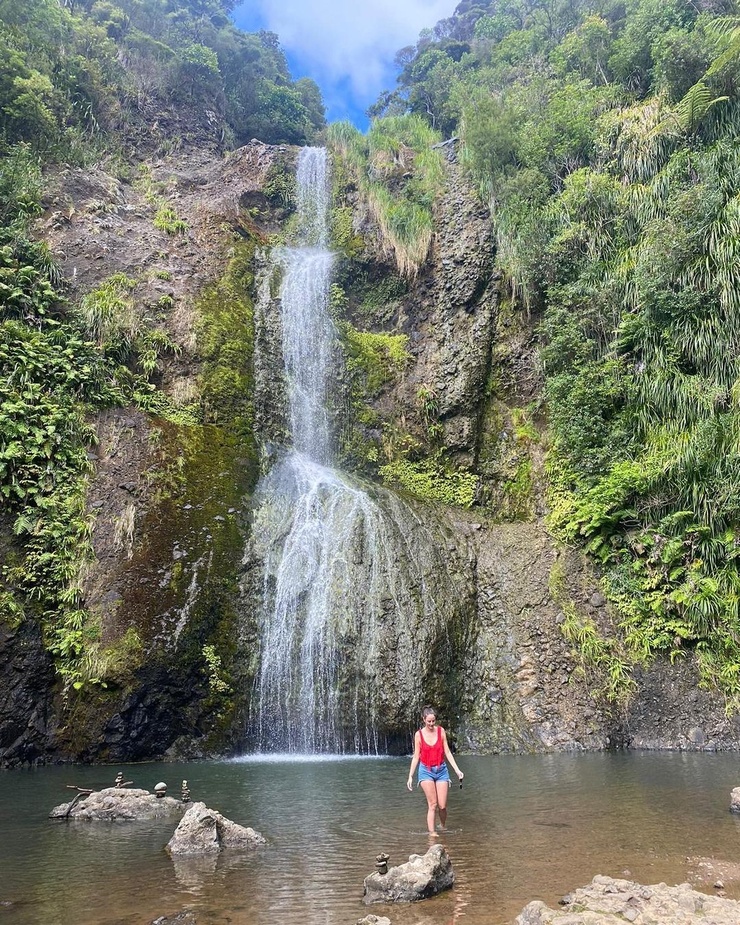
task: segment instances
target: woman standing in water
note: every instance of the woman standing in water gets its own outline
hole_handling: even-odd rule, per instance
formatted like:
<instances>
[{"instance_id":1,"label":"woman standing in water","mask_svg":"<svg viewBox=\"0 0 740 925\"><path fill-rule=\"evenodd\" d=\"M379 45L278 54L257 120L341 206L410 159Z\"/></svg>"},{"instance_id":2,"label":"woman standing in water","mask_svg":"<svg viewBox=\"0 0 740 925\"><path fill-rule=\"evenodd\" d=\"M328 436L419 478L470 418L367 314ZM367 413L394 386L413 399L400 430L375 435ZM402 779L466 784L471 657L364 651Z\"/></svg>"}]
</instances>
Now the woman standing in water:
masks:
<instances>
[{"instance_id":1,"label":"woman standing in water","mask_svg":"<svg viewBox=\"0 0 740 925\"><path fill-rule=\"evenodd\" d=\"M423 726L414 735L414 750L407 785L409 791L413 791L413 775L418 765L418 781L425 794L427 801L427 823L429 834L435 835L435 818L438 810L441 827L445 828L447 816L447 800L451 781L445 758L450 762L462 785L464 775L458 767L450 750L444 728L436 725L436 712L432 706L425 706L422 711Z\"/></svg>"}]
</instances>

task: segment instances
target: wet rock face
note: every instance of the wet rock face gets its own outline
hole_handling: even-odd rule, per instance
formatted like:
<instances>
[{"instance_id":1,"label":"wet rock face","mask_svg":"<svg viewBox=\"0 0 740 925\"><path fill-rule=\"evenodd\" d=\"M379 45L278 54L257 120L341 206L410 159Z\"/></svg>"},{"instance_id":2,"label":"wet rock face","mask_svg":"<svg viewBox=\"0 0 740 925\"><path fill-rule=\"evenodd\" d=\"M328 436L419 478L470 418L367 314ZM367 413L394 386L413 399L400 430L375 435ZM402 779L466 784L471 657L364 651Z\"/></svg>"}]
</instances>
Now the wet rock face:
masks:
<instances>
[{"instance_id":1,"label":"wet rock face","mask_svg":"<svg viewBox=\"0 0 740 925\"><path fill-rule=\"evenodd\" d=\"M444 445L457 454L460 462L471 464L474 459L478 422L490 361L498 298L498 281L494 275L494 243L490 216L464 178L461 168L454 159L447 163L447 187L435 214L435 235L429 260L411 291L411 297L404 305L400 326L409 333L415 360L413 369L402 387L411 404L421 384L427 385L438 397L440 419L444 430Z\"/></svg>"},{"instance_id":2,"label":"wet rock face","mask_svg":"<svg viewBox=\"0 0 740 925\"><path fill-rule=\"evenodd\" d=\"M625 922L646 923L653 925L735 925L740 919L740 903L729 899L705 895L692 889L688 883L670 887L664 884L645 886L629 881L596 876L590 885L575 891L563 899L563 909L553 910L540 901L531 902L516 919L516 925L618 925Z\"/></svg>"},{"instance_id":3,"label":"wet rock face","mask_svg":"<svg viewBox=\"0 0 740 925\"><path fill-rule=\"evenodd\" d=\"M53 704L54 669L50 658L43 647L39 627L28 620L14 628L0 622L0 663L3 667L0 683L0 768L15 767L43 762L54 749L55 714Z\"/></svg>"},{"instance_id":4,"label":"wet rock face","mask_svg":"<svg viewBox=\"0 0 740 925\"><path fill-rule=\"evenodd\" d=\"M470 680L459 742L474 751L487 752L600 749L608 746L617 719L577 670L577 662L560 630L564 614L550 591L551 574L557 553L541 524L531 523L489 525L474 533L477 548L477 639L469 651L466 674ZM580 563L575 558L566 566L577 573Z\"/></svg>"},{"instance_id":5,"label":"wet rock face","mask_svg":"<svg viewBox=\"0 0 740 925\"><path fill-rule=\"evenodd\" d=\"M740 716L727 716L724 699L718 692L702 689L695 658L688 656L671 662L667 659L657 660L647 667L634 670L639 692L631 703L627 719L631 746L635 748L662 749L676 749L693 751L740 750Z\"/></svg>"},{"instance_id":6,"label":"wet rock face","mask_svg":"<svg viewBox=\"0 0 740 925\"><path fill-rule=\"evenodd\" d=\"M457 743L472 752L569 751L628 747L695 750L740 749L740 719L727 717L722 696L699 688L699 668L691 656L674 664L657 658L649 667L634 669L635 688L623 702L608 702L603 691L606 679L597 672L585 673L571 644L563 637L564 605L573 607L582 618L592 620L606 639L620 634L616 619L598 588L598 579L578 552L557 549L541 523L483 524L479 529L470 531L470 518L457 517L455 532L460 536L467 530L475 549L477 602L474 642L469 646L464 676L468 679ZM553 574L563 574L564 585L560 595L553 594Z\"/></svg>"},{"instance_id":7,"label":"wet rock face","mask_svg":"<svg viewBox=\"0 0 740 925\"><path fill-rule=\"evenodd\" d=\"M390 868L386 874L374 873L364 879L364 904L383 903L405 903L418 901L450 888L454 883L454 874L450 858L445 848L441 845L433 845L425 855L411 855L407 863Z\"/></svg>"}]
</instances>

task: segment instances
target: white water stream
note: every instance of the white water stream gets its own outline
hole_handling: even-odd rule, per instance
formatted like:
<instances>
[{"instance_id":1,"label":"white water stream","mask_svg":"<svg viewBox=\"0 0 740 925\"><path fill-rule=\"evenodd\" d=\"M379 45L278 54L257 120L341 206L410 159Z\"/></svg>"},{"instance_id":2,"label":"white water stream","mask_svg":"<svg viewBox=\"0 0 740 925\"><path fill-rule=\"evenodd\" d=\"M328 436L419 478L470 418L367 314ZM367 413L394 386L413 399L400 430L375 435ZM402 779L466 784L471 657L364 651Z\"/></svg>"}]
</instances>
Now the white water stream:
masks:
<instances>
[{"instance_id":1,"label":"white water stream","mask_svg":"<svg viewBox=\"0 0 740 925\"><path fill-rule=\"evenodd\" d=\"M424 593L425 579L415 564L419 552L432 556L433 541L414 514L396 499L384 501L383 507L332 466L331 437L326 401L336 334L328 309L333 257L327 248L329 188L326 150L306 147L300 154L297 176L301 246L276 249L271 259L282 271L280 294L283 357L288 389L292 447L269 472L258 487L253 536L258 555L264 564L262 635L259 672L253 697L250 737L260 751L299 753L376 753L379 748L376 718L382 687L378 662L382 634L406 612L411 623L435 627L433 596ZM395 661L413 677L414 650L410 638L393 643ZM262 299L269 299L269 285L263 286Z\"/></svg>"}]
</instances>

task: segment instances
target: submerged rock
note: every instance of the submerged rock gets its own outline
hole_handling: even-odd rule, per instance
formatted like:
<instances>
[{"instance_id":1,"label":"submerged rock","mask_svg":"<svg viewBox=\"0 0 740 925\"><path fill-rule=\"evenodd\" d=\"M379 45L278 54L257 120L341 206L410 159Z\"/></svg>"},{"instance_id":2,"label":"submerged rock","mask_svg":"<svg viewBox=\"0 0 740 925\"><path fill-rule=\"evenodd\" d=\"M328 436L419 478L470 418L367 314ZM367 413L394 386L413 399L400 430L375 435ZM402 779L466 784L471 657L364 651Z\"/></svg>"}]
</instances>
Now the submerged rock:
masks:
<instances>
[{"instance_id":1,"label":"submerged rock","mask_svg":"<svg viewBox=\"0 0 740 925\"><path fill-rule=\"evenodd\" d=\"M364 903L369 904L380 902L412 902L427 898L452 886L454 882L454 875L450 858L444 847L440 845L434 845L423 855L411 855L407 863L390 868L386 874L374 873L364 879Z\"/></svg>"},{"instance_id":2,"label":"submerged rock","mask_svg":"<svg viewBox=\"0 0 740 925\"><path fill-rule=\"evenodd\" d=\"M197 802L190 805L166 847L169 855L199 855L216 853L225 848L248 849L257 847L266 843L263 836L250 827L243 827L227 819L201 802Z\"/></svg>"},{"instance_id":3,"label":"submerged rock","mask_svg":"<svg viewBox=\"0 0 740 925\"><path fill-rule=\"evenodd\" d=\"M128 789L112 787L91 793L80 799L74 799L68 803L60 804L51 811L50 818L69 818L96 821L128 821L170 817L183 812L184 807L180 801L167 797L158 797L148 791L141 789Z\"/></svg>"},{"instance_id":4,"label":"submerged rock","mask_svg":"<svg viewBox=\"0 0 740 925\"><path fill-rule=\"evenodd\" d=\"M530 902L516 919L516 925L619 925L629 921L638 925L734 925L740 922L740 905L737 901L706 895L695 890L687 883L676 886L668 886L663 883L647 886L630 881L596 875L590 885L577 890L563 899L563 909L553 910L540 901Z\"/></svg>"},{"instance_id":5,"label":"submerged rock","mask_svg":"<svg viewBox=\"0 0 740 925\"><path fill-rule=\"evenodd\" d=\"M163 916L158 918L151 923L151 925L197 925L197 920L194 914L188 911L184 911L171 916Z\"/></svg>"}]
</instances>

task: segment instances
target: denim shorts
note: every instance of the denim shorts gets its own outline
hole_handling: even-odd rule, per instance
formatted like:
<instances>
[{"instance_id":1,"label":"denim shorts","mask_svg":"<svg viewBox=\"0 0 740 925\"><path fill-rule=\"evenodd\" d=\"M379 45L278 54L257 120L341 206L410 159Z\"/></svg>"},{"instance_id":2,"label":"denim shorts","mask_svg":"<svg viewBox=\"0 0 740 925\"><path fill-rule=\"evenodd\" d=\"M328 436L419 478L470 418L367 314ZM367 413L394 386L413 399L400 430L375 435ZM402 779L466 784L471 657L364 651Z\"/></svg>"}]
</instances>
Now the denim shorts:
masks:
<instances>
[{"instance_id":1,"label":"denim shorts","mask_svg":"<svg viewBox=\"0 0 740 925\"><path fill-rule=\"evenodd\" d=\"M419 783L424 781L445 782L451 783L451 781L446 763L437 766L429 767L421 763L418 765L418 779Z\"/></svg>"}]
</instances>

